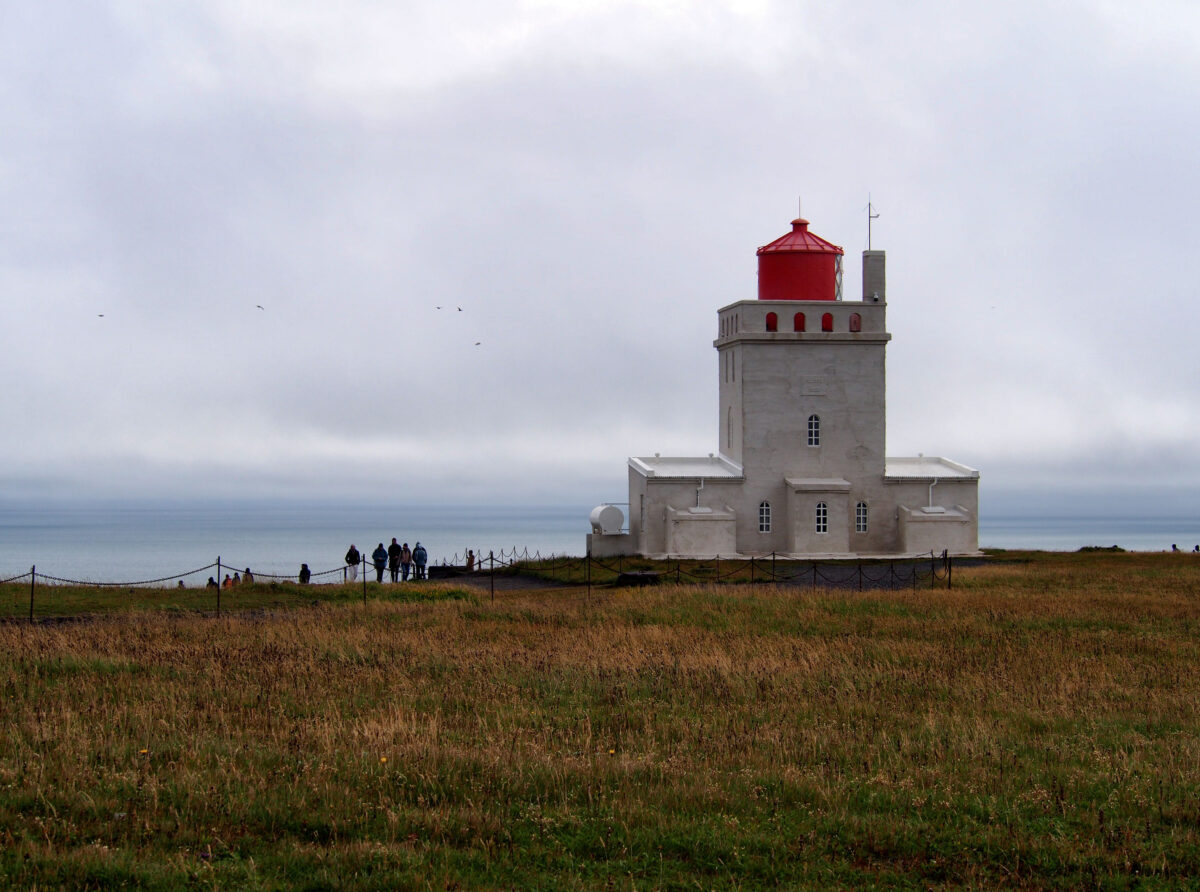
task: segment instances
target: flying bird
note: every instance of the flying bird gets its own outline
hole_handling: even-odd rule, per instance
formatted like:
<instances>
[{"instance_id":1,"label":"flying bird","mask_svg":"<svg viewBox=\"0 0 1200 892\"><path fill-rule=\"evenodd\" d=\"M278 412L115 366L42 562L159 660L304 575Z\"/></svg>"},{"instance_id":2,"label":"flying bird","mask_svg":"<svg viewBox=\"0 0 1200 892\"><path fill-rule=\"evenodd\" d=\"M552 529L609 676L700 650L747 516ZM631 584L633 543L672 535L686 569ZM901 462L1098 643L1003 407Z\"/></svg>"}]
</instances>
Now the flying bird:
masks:
<instances>
[{"instance_id":1,"label":"flying bird","mask_svg":"<svg viewBox=\"0 0 1200 892\"><path fill-rule=\"evenodd\" d=\"M481 342L475 342L475 346L480 346L481 344Z\"/></svg>"},{"instance_id":2,"label":"flying bird","mask_svg":"<svg viewBox=\"0 0 1200 892\"><path fill-rule=\"evenodd\" d=\"M458 312L462 312L462 308L460 307L458 307L456 308Z\"/></svg>"},{"instance_id":3,"label":"flying bird","mask_svg":"<svg viewBox=\"0 0 1200 892\"><path fill-rule=\"evenodd\" d=\"M442 309L442 306L435 306L435 309L439 310Z\"/></svg>"},{"instance_id":4,"label":"flying bird","mask_svg":"<svg viewBox=\"0 0 1200 892\"><path fill-rule=\"evenodd\" d=\"M98 314L98 317L103 318L104 316L104 314Z\"/></svg>"},{"instance_id":5,"label":"flying bird","mask_svg":"<svg viewBox=\"0 0 1200 892\"><path fill-rule=\"evenodd\" d=\"M258 309L262 310L266 309L261 305L256 305Z\"/></svg>"}]
</instances>

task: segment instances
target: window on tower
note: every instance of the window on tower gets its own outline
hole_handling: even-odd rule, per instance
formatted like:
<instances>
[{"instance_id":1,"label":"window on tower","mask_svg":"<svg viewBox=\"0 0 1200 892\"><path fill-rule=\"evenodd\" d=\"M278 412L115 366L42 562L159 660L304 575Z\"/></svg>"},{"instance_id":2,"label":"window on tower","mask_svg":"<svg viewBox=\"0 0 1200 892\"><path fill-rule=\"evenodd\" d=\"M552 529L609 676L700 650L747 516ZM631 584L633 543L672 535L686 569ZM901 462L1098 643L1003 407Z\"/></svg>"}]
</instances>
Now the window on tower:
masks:
<instances>
[{"instance_id":1,"label":"window on tower","mask_svg":"<svg viewBox=\"0 0 1200 892\"><path fill-rule=\"evenodd\" d=\"M770 312L766 314L766 330L769 332L776 332L778 327L778 318L776 312Z\"/></svg>"},{"instance_id":2,"label":"window on tower","mask_svg":"<svg viewBox=\"0 0 1200 892\"><path fill-rule=\"evenodd\" d=\"M812 447L816 447L820 446L820 418L815 414L808 417L808 425L807 444Z\"/></svg>"},{"instance_id":3,"label":"window on tower","mask_svg":"<svg viewBox=\"0 0 1200 892\"><path fill-rule=\"evenodd\" d=\"M763 500L759 506L759 514L758 529L760 533L767 533L771 532L771 507L768 501Z\"/></svg>"},{"instance_id":4,"label":"window on tower","mask_svg":"<svg viewBox=\"0 0 1200 892\"><path fill-rule=\"evenodd\" d=\"M804 332L806 329L805 313L799 312L794 315L793 323L795 332Z\"/></svg>"},{"instance_id":5,"label":"window on tower","mask_svg":"<svg viewBox=\"0 0 1200 892\"><path fill-rule=\"evenodd\" d=\"M855 529L856 533L868 533L868 507L866 502L861 501L856 504L855 515Z\"/></svg>"},{"instance_id":6,"label":"window on tower","mask_svg":"<svg viewBox=\"0 0 1200 892\"><path fill-rule=\"evenodd\" d=\"M821 325L823 332L833 332L833 315L830 313L826 313L822 315Z\"/></svg>"},{"instance_id":7,"label":"window on tower","mask_svg":"<svg viewBox=\"0 0 1200 892\"><path fill-rule=\"evenodd\" d=\"M861 315L858 313L852 313L849 318L849 332L861 332Z\"/></svg>"},{"instance_id":8,"label":"window on tower","mask_svg":"<svg viewBox=\"0 0 1200 892\"><path fill-rule=\"evenodd\" d=\"M819 534L823 534L828 532L828 509L826 503L822 502L818 502L816 506L815 515L815 532Z\"/></svg>"}]
</instances>

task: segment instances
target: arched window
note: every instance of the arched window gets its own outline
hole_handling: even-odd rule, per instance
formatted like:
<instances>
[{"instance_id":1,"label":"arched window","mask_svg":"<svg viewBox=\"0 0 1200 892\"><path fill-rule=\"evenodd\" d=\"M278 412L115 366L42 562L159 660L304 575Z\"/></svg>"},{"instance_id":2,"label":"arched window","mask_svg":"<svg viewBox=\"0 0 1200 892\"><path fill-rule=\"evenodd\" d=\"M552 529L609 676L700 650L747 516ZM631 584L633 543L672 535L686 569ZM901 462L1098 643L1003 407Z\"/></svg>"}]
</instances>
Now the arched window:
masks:
<instances>
[{"instance_id":1,"label":"arched window","mask_svg":"<svg viewBox=\"0 0 1200 892\"><path fill-rule=\"evenodd\" d=\"M868 529L868 507L866 502L860 501L856 504L855 513L855 529L856 533L867 533Z\"/></svg>"},{"instance_id":2,"label":"arched window","mask_svg":"<svg viewBox=\"0 0 1200 892\"><path fill-rule=\"evenodd\" d=\"M771 507L768 501L763 500L759 505L758 520L758 529L760 533L767 533L771 532Z\"/></svg>"},{"instance_id":3,"label":"arched window","mask_svg":"<svg viewBox=\"0 0 1200 892\"><path fill-rule=\"evenodd\" d=\"M766 315L766 330L769 332L776 332L778 325L778 318L776 312L768 312Z\"/></svg>"},{"instance_id":4,"label":"arched window","mask_svg":"<svg viewBox=\"0 0 1200 892\"><path fill-rule=\"evenodd\" d=\"M824 313L821 322L823 332L833 332L833 315L830 313Z\"/></svg>"},{"instance_id":5,"label":"arched window","mask_svg":"<svg viewBox=\"0 0 1200 892\"><path fill-rule=\"evenodd\" d=\"M815 532L819 534L823 534L828 532L828 510L825 502L818 502L816 506L815 515Z\"/></svg>"},{"instance_id":6,"label":"arched window","mask_svg":"<svg viewBox=\"0 0 1200 892\"><path fill-rule=\"evenodd\" d=\"M804 332L806 329L805 313L799 312L794 315L793 323L795 332Z\"/></svg>"},{"instance_id":7,"label":"arched window","mask_svg":"<svg viewBox=\"0 0 1200 892\"><path fill-rule=\"evenodd\" d=\"M849 332L861 332L861 315L858 313L852 313L849 318Z\"/></svg>"},{"instance_id":8,"label":"arched window","mask_svg":"<svg viewBox=\"0 0 1200 892\"><path fill-rule=\"evenodd\" d=\"M820 446L820 420L818 416L814 414L808 418L808 426L807 445L814 447Z\"/></svg>"}]
</instances>

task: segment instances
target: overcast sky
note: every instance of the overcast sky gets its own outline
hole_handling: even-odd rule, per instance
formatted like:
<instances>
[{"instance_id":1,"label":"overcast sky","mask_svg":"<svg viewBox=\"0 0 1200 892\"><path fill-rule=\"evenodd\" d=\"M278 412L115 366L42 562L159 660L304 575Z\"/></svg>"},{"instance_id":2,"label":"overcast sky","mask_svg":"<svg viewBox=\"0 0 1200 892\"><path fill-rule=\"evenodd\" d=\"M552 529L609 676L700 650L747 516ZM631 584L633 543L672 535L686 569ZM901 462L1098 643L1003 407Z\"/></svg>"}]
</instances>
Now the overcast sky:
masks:
<instances>
[{"instance_id":1,"label":"overcast sky","mask_svg":"<svg viewBox=\"0 0 1200 892\"><path fill-rule=\"evenodd\" d=\"M717 449L716 309L756 295L756 248L787 232L800 200L814 231L847 249L846 295L858 297L868 195L879 211L872 246L888 251L888 454L939 454L982 470L983 500L1024 489L1200 490L1200 301L1196 292L1200 203L1200 9L1190 0L970 3L549 0L419 3L192 0L158 3L0 0L0 495L300 495L417 501L593 502L625 499L628 455L706 453Z\"/></svg>"}]
</instances>

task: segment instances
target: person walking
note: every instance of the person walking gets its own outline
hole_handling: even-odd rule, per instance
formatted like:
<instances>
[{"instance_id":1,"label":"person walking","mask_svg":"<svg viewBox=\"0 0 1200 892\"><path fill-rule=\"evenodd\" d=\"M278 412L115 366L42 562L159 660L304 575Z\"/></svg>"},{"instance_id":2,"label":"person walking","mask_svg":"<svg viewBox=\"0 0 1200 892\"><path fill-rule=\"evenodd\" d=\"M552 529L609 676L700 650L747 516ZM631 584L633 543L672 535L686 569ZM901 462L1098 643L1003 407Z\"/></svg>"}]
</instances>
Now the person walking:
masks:
<instances>
[{"instance_id":1,"label":"person walking","mask_svg":"<svg viewBox=\"0 0 1200 892\"><path fill-rule=\"evenodd\" d=\"M388 558L388 554L381 541L372 554L372 559L377 575L377 582L381 583Z\"/></svg>"},{"instance_id":2,"label":"person walking","mask_svg":"<svg viewBox=\"0 0 1200 892\"><path fill-rule=\"evenodd\" d=\"M427 552L420 542L417 542L413 551L413 559L415 566L415 579L426 579L426 574Z\"/></svg>"},{"instance_id":3,"label":"person walking","mask_svg":"<svg viewBox=\"0 0 1200 892\"><path fill-rule=\"evenodd\" d=\"M466 568L466 572L470 573L474 572L475 566L475 556L473 550L469 549L468 548L465 562Z\"/></svg>"},{"instance_id":4,"label":"person walking","mask_svg":"<svg viewBox=\"0 0 1200 892\"><path fill-rule=\"evenodd\" d=\"M348 582L354 583L357 579L359 565L362 561L361 556L355 545L351 544L349 549L345 556L345 561L348 566Z\"/></svg>"},{"instance_id":5,"label":"person walking","mask_svg":"<svg viewBox=\"0 0 1200 892\"><path fill-rule=\"evenodd\" d=\"M391 583L397 583L399 578L402 550L395 537L393 537L387 551Z\"/></svg>"},{"instance_id":6,"label":"person walking","mask_svg":"<svg viewBox=\"0 0 1200 892\"><path fill-rule=\"evenodd\" d=\"M401 559L401 563L402 581L407 582L409 578L412 561L412 552L407 542L402 544Z\"/></svg>"},{"instance_id":7,"label":"person walking","mask_svg":"<svg viewBox=\"0 0 1200 892\"><path fill-rule=\"evenodd\" d=\"M300 584L309 584L311 577L311 572L307 564L308 563L302 563L298 577Z\"/></svg>"}]
</instances>

